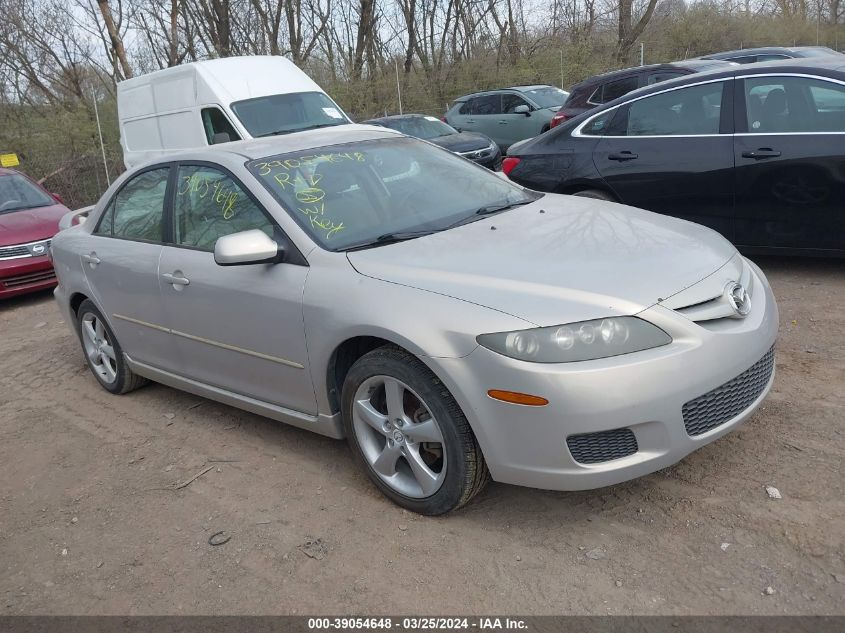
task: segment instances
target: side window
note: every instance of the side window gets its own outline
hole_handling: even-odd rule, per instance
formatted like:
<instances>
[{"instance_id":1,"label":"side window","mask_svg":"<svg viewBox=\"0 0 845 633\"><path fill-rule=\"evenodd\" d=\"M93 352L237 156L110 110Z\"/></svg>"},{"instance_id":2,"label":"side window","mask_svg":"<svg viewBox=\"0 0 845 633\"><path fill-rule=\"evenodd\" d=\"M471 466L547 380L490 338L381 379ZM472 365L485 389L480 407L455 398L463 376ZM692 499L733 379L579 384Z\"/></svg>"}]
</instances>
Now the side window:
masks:
<instances>
[{"instance_id":1,"label":"side window","mask_svg":"<svg viewBox=\"0 0 845 633\"><path fill-rule=\"evenodd\" d=\"M793 133L812 132L845 132L845 86L833 82L805 77L761 77L745 79L745 92L748 132L761 134L783 132Z\"/></svg>"},{"instance_id":2,"label":"side window","mask_svg":"<svg viewBox=\"0 0 845 633\"><path fill-rule=\"evenodd\" d=\"M241 140L240 137L225 115L219 108L212 107L202 109L201 114L206 138L209 145L225 142ZM225 135L229 136L226 141L222 135Z\"/></svg>"},{"instance_id":3,"label":"side window","mask_svg":"<svg viewBox=\"0 0 845 633\"><path fill-rule=\"evenodd\" d=\"M518 95L512 94L502 94L502 112L505 114L513 114L516 107L523 105L529 106L530 110L530 104Z\"/></svg>"},{"instance_id":4,"label":"side window","mask_svg":"<svg viewBox=\"0 0 845 633\"><path fill-rule=\"evenodd\" d=\"M168 178L170 171L169 167L144 172L134 177L116 194L98 229L101 234L108 234L108 228L112 237L141 241L162 242L162 231L164 204Z\"/></svg>"},{"instance_id":5,"label":"side window","mask_svg":"<svg viewBox=\"0 0 845 633\"><path fill-rule=\"evenodd\" d=\"M639 86L639 78L635 76L622 79L605 84L602 92L601 103L606 103L624 95L638 88Z\"/></svg>"},{"instance_id":6,"label":"side window","mask_svg":"<svg viewBox=\"0 0 845 633\"><path fill-rule=\"evenodd\" d=\"M589 121L581 130L580 135L601 136L607 134L614 116L617 112L619 108L616 108L605 112Z\"/></svg>"},{"instance_id":7,"label":"side window","mask_svg":"<svg viewBox=\"0 0 845 633\"><path fill-rule=\"evenodd\" d=\"M501 96L498 94L491 94L478 97L473 100L473 107L472 114L477 115L496 115L502 113L501 102Z\"/></svg>"},{"instance_id":8,"label":"side window","mask_svg":"<svg viewBox=\"0 0 845 633\"><path fill-rule=\"evenodd\" d=\"M786 55L776 54L765 54L763 55L759 55L755 57L756 62L773 61L783 60L786 59L790 59L790 57Z\"/></svg>"},{"instance_id":9,"label":"side window","mask_svg":"<svg viewBox=\"0 0 845 633\"><path fill-rule=\"evenodd\" d=\"M685 135L719 134L721 102L724 83L718 82L674 90L644 98L630 104L628 115L627 136Z\"/></svg>"},{"instance_id":10,"label":"side window","mask_svg":"<svg viewBox=\"0 0 845 633\"><path fill-rule=\"evenodd\" d=\"M244 192L240 185L222 171L206 166L179 166L174 207L174 236L176 244L213 252L217 238L230 234L252 229L260 229L273 238L273 225L261 209Z\"/></svg>"}]
</instances>

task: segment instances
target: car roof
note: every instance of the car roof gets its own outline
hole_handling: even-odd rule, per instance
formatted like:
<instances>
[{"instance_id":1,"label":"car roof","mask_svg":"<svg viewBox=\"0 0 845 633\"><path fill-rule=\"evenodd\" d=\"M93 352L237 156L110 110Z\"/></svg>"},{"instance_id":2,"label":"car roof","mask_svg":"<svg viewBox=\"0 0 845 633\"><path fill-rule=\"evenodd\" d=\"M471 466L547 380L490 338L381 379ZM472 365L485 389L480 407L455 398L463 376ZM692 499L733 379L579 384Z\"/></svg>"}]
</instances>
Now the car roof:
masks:
<instances>
[{"instance_id":1,"label":"car roof","mask_svg":"<svg viewBox=\"0 0 845 633\"><path fill-rule=\"evenodd\" d=\"M729 57L773 54L796 53L807 51L819 51L830 50L832 55L837 52L824 46L817 46L776 47L765 47L747 48L713 53L701 56L697 59L719 59Z\"/></svg>"},{"instance_id":2,"label":"car roof","mask_svg":"<svg viewBox=\"0 0 845 633\"><path fill-rule=\"evenodd\" d=\"M496 88L474 92L455 98L452 102L461 102L474 97L486 95L493 93L505 91L524 92L540 89L561 89L556 86L545 84L538 84L536 85L525 85L500 88Z\"/></svg>"},{"instance_id":3,"label":"car roof","mask_svg":"<svg viewBox=\"0 0 845 633\"><path fill-rule=\"evenodd\" d=\"M668 63L652 64L609 71L591 76L572 86L572 90L606 82L606 81L629 76L633 76L657 70L671 70L683 66L684 62L676 62L674 63Z\"/></svg>"},{"instance_id":4,"label":"car roof","mask_svg":"<svg viewBox=\"0 0 845 633\"><path fill-rule=\"evenodd\" d=\"M359 124L345 124L326 128L316 129L282 135L243 140L220 144L157 157L133 168L133 172L151 165L187 160L220 162L224 157L227 162L234 158L236 163L276 155L311 150L316 150L330 146L387 138L404 137L405 135L385 127Z\"/></svg>"},{"instance_id":5,"label":"car roof","mask_svg":"<svg viewBox=\"0 0 845 633\"><path fill-rule=\"evenodd\" d=\"M588 112L592 114L609 108L634 96L641 96L662 91L669 87L697 83L707 79L716 79L738 75L742 76L770 74L774 71L787 73L792 72L804 73L816 71L823 75L833 72L845 75L845 56L838 55L825 57L807 58L793 58L782 60L760 62L748 65L737 65L719 66L702 72L675 78L637 89Z\"/></svg>"}]
</instances>

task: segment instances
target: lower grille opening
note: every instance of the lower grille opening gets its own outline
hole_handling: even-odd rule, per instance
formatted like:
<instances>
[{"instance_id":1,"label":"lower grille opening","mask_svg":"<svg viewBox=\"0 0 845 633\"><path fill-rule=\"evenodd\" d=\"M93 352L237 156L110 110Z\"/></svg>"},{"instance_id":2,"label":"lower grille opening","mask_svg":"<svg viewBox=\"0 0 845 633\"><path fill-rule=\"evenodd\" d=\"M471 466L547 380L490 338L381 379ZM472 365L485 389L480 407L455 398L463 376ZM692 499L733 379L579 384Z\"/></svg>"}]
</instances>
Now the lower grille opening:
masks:
<instances>
[{"instance_id":1,"label":"lower grille opening","mask_svg":"<svg viewBox=\"0 0 845 633\"><path fill-rule=\"evenodd\" d=\"M43 282L55 280L55 273L53 269L49 269L43 271L10 277L0 280L0 282L8 288L12 288Z\"/></svg>"},{"instance_id":2,"label":"lower grille opening","mask_svg":"<svg viewBox=\"0 0 845 633\"><path fill-rule=\"evenodd\" d=\"M566 441L569 450L576 462L583 464L594 464L613 460L635 454L638 450L638 445L634 434L628 427L614 430L568 436Z\"/></svg>"},{"instance_id":3,"label":"lower grille opening","mask_svg":"<svg viewBox=\"0 0 845 633\"><path fill-rule=\"evenodd\" d=\"M761 394L771 378L774 367L774 347L772 347L760 360L742 374L707 393L684 404L682 410L685 428L689 436L701 435L727 422L749 407Z\"/></svg>"}]
</instances>

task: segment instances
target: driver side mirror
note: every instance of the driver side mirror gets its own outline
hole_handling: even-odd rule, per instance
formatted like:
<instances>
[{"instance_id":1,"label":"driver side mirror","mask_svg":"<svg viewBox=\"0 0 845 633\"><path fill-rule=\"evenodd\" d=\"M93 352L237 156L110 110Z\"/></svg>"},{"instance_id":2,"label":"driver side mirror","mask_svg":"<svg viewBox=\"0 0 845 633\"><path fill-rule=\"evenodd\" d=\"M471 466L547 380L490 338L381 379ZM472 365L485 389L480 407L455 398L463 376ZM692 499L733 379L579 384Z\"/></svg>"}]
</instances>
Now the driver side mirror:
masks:
<instances>
[{"instance_id":1,"label":"driver side mirror","mask_svg":"<svg viewBox=\"0 0 845 633\"><path fill-rule=\"evenodd\" d=\"M528 105L523 104L523 105L516 106L514 109L514 113L517 114L524 114L527 116L531 116L530 109Z\"/></svg>"},{"instance_id":2,"label":"driver side mirror","mask_svg":"<svg viewBox=\"0 0 845 633\"><path fill-rule=\"evenodd\" d=\"M214 253L215 263L221 266L245 265L265 263L277 263L283 261L284 250L261 230L253 229L220 237L215 244Z\"/></svg>"}]
</instances>

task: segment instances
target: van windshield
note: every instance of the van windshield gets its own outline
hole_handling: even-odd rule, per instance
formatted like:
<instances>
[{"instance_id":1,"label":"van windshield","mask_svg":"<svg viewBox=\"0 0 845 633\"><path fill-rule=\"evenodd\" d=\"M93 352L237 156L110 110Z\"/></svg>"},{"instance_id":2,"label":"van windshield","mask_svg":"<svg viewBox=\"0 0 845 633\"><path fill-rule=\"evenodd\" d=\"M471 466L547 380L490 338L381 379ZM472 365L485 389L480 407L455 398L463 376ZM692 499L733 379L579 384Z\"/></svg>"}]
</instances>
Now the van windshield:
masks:
<instances>
[{"instance_id":1,"label":"van windshield","mask_svg":"<svg viewBox=\"0 0 845 633\"><path fill-rule=\"evenodd\" d=\"M280 94L255 98L232 103L231 108L252 137L259 137L284 134L315 128L346 124L350 122L337 105L325 93L315 92Z\"/></svg>"}]
</instances>

